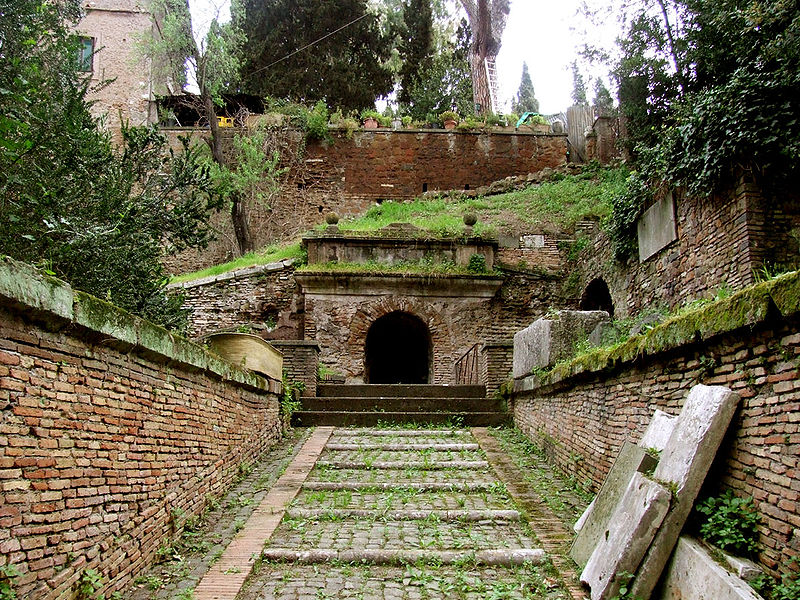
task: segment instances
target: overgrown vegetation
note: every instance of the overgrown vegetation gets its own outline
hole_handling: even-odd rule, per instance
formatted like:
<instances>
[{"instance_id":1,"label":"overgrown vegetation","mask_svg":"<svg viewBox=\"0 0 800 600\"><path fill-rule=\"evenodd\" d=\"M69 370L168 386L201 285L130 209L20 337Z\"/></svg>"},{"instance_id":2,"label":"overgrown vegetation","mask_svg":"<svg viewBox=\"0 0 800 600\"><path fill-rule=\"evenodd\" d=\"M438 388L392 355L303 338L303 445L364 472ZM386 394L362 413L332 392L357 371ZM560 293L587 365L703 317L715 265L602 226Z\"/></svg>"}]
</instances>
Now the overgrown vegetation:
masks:
<instances>
[{"instance_id":1,"label":"overgrown vegetation","mask_svg":"<svg viewBox=\"0 0 800 600\"><path fill-rule=\"evenodd\" d=\"M758 525L760 521L760 516L755 507L753 498L739 498L730 489L716 497L709 497L695 506L695 510L704 516L700 525L699 530L701 537L721 550L744 556L750 556L755 554L758 548Z\"/></svg>"},{"instance_id":2,"label":"overgrown vegetation","mask_svg":"<svg viewBox=\"0 0 800 600\"><path fill-rule=\"evenodd\" d=\"M287 259L295 259L303 262L305 256L299 242L295 242L281 246L275 245L268 246L260 251L247 254L234 260L194 272L180 275L172 278L169 283L180 283L217 275L239 269L260 265L264 265Z\"/></svg>"},{"instance_id":3,"label":"overgrown vegetation","mask_svg":"<svg viewBox=\"0 0 800 600\"><path fill-rule=\"evenodd\" d=\"M415 261L409 260L387 263L371 260L363 263L343 262L333 262L309 265L299 268L299 272L351 273L356 274L400 274L434 276L463 275L499 275L499 272L490 271L486 268L485 257L482 264L478 261L473 261L468 265L458 265L450 260L435 260L432 256Z\"/></svg>"},{"instance_id":4,"label":"overgrown vegetation","mask_svg":"<svg viewBox=\"0 0 800 600\"><path fill-rule=\"evenodd\" d=\"M0 566L0 600L16 600L17 597L14 588L14 579L21 574L13 564L7 564Z\"/></svg>"},{"instance_id":5,"label":"overgrown vegetation","mask_svg":"<svg viewBox=\"0 0 800 600\"><path fill-rule=\"evenodd\" d=\"M198 151L185 145L178 151L169 150L166 138L154 129L122 126L123 147L115 146L99 121L90 114L89 83L76 61L78 39L72 29L80 15L80 3L73 0L55 3L39 0L21 0L4 13L0 29L0 56L4 64L0 79L0 253L40 266L76 287L167 327L180 328L185 320L180 298L164 294L167 276L161 264L162 254L191 247L204 247L213 233L207 223L210 212L219 206L209 173L200 161Z\"/></svg>"}]
</instances>

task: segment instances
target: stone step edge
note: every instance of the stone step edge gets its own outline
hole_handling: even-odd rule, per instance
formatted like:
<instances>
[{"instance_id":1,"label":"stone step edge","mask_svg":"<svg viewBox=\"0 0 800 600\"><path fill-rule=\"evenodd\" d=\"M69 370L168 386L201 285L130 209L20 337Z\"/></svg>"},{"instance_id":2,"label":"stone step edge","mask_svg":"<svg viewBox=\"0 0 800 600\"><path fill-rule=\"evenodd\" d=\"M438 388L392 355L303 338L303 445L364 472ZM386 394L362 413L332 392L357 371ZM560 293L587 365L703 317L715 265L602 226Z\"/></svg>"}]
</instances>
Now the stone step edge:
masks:
<instances>
[{"instance_id":1,"label":"stone step edge","mask_svg":"<svg viewBox=\"0 0 800 600\"><path fill-rule=\"evenodd\" d=\"M485 461L439 461L435 463L431 463L418 461L411 461L407 462L401 461L376 461L371 463L363 461L318 461L315 466L319 467L337 469L389 470L397 470L414 469L424 471L434 471L450 469L489 469L489 463Z\"/></svg>"},{"instance_id":2,"label":"stone step edge","mask_svg":"<svg viewBox=\"0 0 800 600\"><path fill-rule=\"evenodd\" d=\"M369 443L359 444L335 443L328 443L325 450L338 451L350 451L367 450L390 451L423 451L428 450L449 451L472 450L479 450L479 445L475 443L435 444L373 444Z\"/></svg>"},{"instance_id":3,"label":"stone step edge","mask_svg":"<svg viewBox=\"0 0 800 600\"><path fill-rule=\"evenodd\" d=\"M433 564L450 565L473 564L485 566L504 567L520 566L526 564L542 564L548 557L543 549L493 549L474 551L387 550L373 549L345 550L337 550L319 549L300 551L283 548L265 548L260 555L263 560L277 562L289 562L303 564L321 564L334 562L347 563L367 563L375 565L398 566L417 564Z\"/></svg>"},{"instance_id":4,"label":"stone step edge","mask_svg":"<svg viewBox=\"0 0 800 600\"><path fill-rule=\"evenodd\" d=\"M446 437L457 436L470 436L471 432L466 429L412 429L390 428L383 429L373 428L350 428L342 427L335 430L332 439L339 437L380 436L415 437L438 436Z\"/></svg>"},{"instance_id":5,"label":"stone step edge","mask_svg":"<svg viewBox=\"0 0 800 600\"><path fill-rule=\"evenodd\" d=\"M488 491L497 486L497 482L489 483L432 482L428 483L370 483L346 481L339 482L307 481L302 486L303 490L318 491L355 490L413 490L422 492L433 491L474 492Z\"/></svg>"},{"instance_id":6,"label":"stone step edge","mask_svg":"<svg viewBox=\"0 0 800 600\"><path fill-rule=\"evenodd\" d=\"M319 520L328 518L339 519L368 519L386 521L408 521L427 520L431 519L444 522L480 522L485 521L508 522L521 521L521 515L519 511L513 510L432 510L428 509L414 510L395 510L379 511L368 509L313 509L293 508L286 511L286 518Z\"/></svg>"}]
</instances>

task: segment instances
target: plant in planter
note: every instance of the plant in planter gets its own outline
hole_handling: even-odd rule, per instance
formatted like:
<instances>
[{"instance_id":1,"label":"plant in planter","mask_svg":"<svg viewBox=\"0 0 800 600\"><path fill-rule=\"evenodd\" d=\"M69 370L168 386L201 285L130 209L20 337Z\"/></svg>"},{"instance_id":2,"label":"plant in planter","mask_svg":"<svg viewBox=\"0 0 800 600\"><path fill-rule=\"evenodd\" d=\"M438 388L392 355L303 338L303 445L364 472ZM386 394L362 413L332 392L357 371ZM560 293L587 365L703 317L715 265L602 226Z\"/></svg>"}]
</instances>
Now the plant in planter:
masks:
<instances>
[{"instance_id":1,"label":"plant in planter","mask_svg":"<svg viewBox=\"0 0 800 600\"><path fill-rule=\"evenodd\" d=\"M360 115L366 129L377 129L381 116L379 112L373 109L366 109L361 112L361 115Z\"/></svg>"},{"instance_id":2,"label":"plant in planter","mask_svg":"<svg viewBox=\"0 0 800 600\"><path fill-rule=\"evenodd\" d=\"M453 111L443 111L439 116L440 121L444 126L446 130L454 129L460 120L459 115Z\"/></svg>"}]
</instances>

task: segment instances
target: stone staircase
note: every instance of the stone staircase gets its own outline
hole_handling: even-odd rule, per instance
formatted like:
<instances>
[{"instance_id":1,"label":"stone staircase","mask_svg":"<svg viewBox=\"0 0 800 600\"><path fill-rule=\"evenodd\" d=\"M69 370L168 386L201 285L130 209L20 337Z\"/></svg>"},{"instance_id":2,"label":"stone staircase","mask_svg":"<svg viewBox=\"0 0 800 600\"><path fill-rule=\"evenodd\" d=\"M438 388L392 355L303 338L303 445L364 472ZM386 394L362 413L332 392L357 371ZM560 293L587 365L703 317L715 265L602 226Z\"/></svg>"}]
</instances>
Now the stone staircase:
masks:
<instances>
[{"instance_id":1,"label":"stone staircase","mask_svg":"<svg viewBox=\"0 0 800 600\"><path fill-rule=\"evenodd\" d=\"M492 426L506 423L508 419L503 400L495 398L486 398L484 385L456 385L360 384L353 385L333 384L320 384L317 389L317 397L302 398L302 409L293 413L292 424L296 426L373 426L379 423L413 423L450 424L464 426Z\"/></svg>"}]
</instances>

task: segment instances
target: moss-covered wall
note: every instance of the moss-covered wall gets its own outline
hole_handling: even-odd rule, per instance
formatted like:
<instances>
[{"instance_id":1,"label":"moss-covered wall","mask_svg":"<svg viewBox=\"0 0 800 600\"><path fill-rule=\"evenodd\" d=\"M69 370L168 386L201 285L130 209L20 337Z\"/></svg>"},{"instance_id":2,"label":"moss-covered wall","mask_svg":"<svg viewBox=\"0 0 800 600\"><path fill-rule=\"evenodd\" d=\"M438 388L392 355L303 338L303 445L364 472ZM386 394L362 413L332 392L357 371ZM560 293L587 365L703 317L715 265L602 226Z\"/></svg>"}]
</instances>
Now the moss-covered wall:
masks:
<instances>
[{"instance_id":1,"label":"moss-covered wall","mask_svg":"<svg viewBox=\"0 0 800 600\"><path fill-rule=\"evenodd\" d=\"M616 348L599 351L560 365L542 377L531 376L516 381L513 405L515 424L545 449L557 466L596 492L625 440L638 442L656 408L677 415L691 386L697 383L726 385L741 395L741 403L719 453L705 492L714 494L727 487L744 496L753 496L763 521L760 526L761 562L774 571L788 571L790 557L800 555L800 378L800 276L796 272L742 291L727 299L680 316Z\"/></svg>"},{"instance_id":2,"label":"moss-covered wall","mask_svg":"<svg viewBox=\"0 0 800 600\"><path fill-rule=\"evenodd\" d=\"M281 384L233 366L194 344L55 280L43 277L27 265L0 259L0 483L0 564L13 563L22 575L13 580L17 598L55 599L73 597L75 583L84 571L92 568L104 576L106 597L125 586L152 561L158 548L181 529L183 520L201 512L207 499L218 495L235 479L240 463L253 460L281 436L277 397Z\"/></svg>"}]
</instances>

